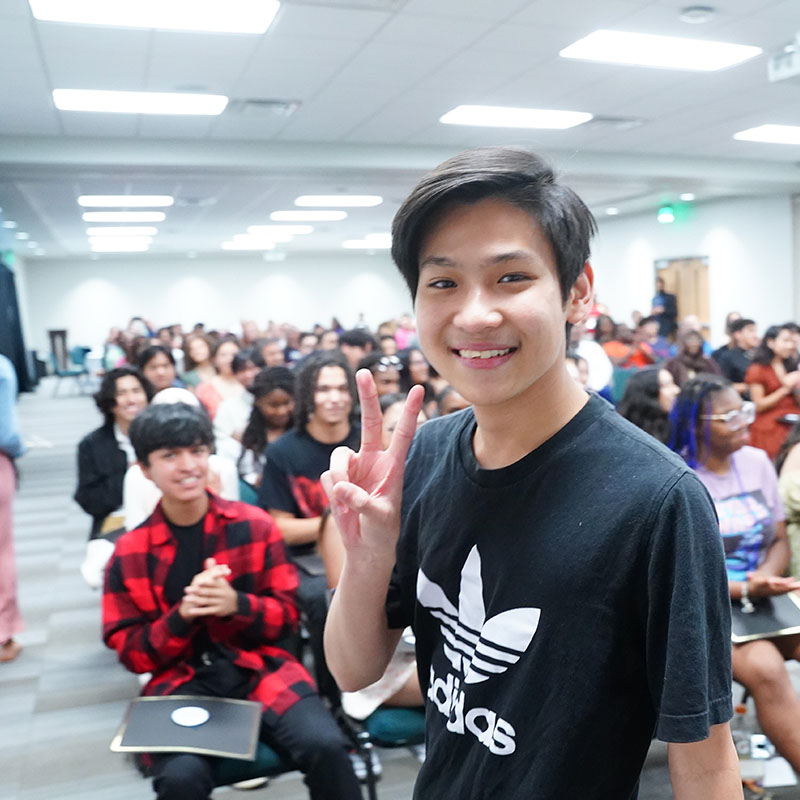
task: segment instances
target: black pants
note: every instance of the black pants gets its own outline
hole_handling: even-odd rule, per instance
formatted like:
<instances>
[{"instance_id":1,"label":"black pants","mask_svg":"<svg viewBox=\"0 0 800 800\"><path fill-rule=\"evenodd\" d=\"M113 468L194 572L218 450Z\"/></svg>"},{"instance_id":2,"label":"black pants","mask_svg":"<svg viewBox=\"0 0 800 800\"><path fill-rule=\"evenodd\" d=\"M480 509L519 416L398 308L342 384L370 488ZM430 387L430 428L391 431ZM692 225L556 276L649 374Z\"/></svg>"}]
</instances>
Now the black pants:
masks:
<instances>
[{"instance_id":1,"label":"black pants","mask_svg":"<svg viewBox=\"0 0 800 800\"><path fill-rule=\"evenodd\" d=\"M268 745L287 754L304 773L311 800L361 800L362 794L349 759L346 740L320 699L314 695L301 699L268 728L262 724L261 739ZM153 783L158 800L208 800L213 789L212 758L193 754L179 753L174 755L154 756Z\"/></svg>"},{"instance_id":2,"label":"black pants","mask_svg":"<svg viewBox=\"0 0 800 800\"><path fill-rule=\"evenodd\" d=\"M314 662L314 673L318 686L319 693L336 707L340 701L340 692L336 683L327 666L324 653L323 636L328 607L328 589L326 575L311 575L298 568L299 584L296 596L298 606L305 616L309 635L309 642Z\"/></svg>"}]
</instances>

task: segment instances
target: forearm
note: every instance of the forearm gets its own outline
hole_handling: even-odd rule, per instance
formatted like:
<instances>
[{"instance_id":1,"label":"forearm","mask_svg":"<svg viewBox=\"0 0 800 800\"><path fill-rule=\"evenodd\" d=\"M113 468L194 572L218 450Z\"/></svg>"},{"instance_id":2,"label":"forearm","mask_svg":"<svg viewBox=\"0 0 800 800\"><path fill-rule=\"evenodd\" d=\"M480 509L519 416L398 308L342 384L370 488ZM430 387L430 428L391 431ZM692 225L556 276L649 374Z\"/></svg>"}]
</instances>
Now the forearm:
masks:
<instances>
[{"instance_id":1,"label":"forearm","mask_svg":"<svg viewBox=\"0 0 800 800\"><path fill-rule=\"evenodd\" d=\"M785 533L781 536L779 531L779 534L770 547L764 560L759 567L759 571L776 576L782 576L786 573L790 560L790 548ZM779 523L780 527L784 523Z\"/></svg>"},{"instance_id":2,"label":"forearm","mask_svg":"<svg viewBox=\"0 0 800 800\"><path fill-rule=\"evenodd\" d=\"M397 645L402 631L388 629L385 608L386 596L394 561L388 559L364 564L345 563L327 617L324 636L326 662L342 691L356 691L375 682L382 676Z\"/></svg>"},{"instance_id":3,"label":"forearm","mask_svg":"<svg viewBox=\"0 0 800 800\"><path fill-rule=\"evenodd\" d=\"M271 508L269 512L273 517L286 544L291 546L312 543L317 541L321 521L321 517L303 518L298 518L288 515L276 514Z\"/></svg>"},{"instance_id":4,"label":"forearm","mask_svg":"<svg viewBox=\"0 0 800 800\"><path fill-rule=\"evenodd\" d=\"M756 411L759 413L770 410L778 404L780 400L787 396L791 393L791 389L785 386L782 386L773 392L758 399L753 394L758 394L758 390L754 391L754 386L760 387L760 383L750 386L751 396L756 406Z\"/></svg>"},{"instance_id":5,"label":"forearm","mask_svg":"<svg viewBox=\"0 0 800 800\"><path fill-rule=\"evenodd\" d=\"M669 771L675 800L740 800L743 796L738 759L733 744L728 723L712 726L707 740L686 744L670 743L668 747Z\"/></svg>"}]
</instances>

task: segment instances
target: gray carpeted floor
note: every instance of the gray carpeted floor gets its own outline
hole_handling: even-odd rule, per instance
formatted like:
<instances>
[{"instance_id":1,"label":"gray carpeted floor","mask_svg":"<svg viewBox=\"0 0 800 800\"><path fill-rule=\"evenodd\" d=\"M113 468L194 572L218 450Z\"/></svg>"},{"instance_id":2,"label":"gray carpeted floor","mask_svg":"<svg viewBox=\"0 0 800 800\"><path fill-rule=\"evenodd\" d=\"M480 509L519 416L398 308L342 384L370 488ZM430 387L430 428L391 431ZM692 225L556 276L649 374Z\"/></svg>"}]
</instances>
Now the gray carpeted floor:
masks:
<instances>
[{"instance_id":1,"label":"gray carpeted floor","mask_svg":"<svg viewBox=\"0 0 800 800\"><path fill-rule=\"evenodd\" d=\"M100 643L100 595L86 587L78 572L89 526L87 517L71 499L76 477L75 456L78 440L101 421L90 397L68 394L74 388L65 385L60 391L64 396L53 398L50 378L34 394L22 395L19 408L21 424L30 450L21 462L22 480L15 506L15 535L21 606L27 630L19 637L25 648L18 660L0 666L0 798L7 800L124 800L153 797L148 783L139 777L123 756L109 752L108 747L130 699L138 693L138 682L117 663L115 655ZM381 751L384 773L378 789L381 800L404 800L411 797L417 763L405 750ZM664 745L654 742L642 778L640 800L671 798ZM270 786L247 793L251 798L299 800L308 796L298 773L276 779ZM800 797L800 791L795 787L773 793L776 798ZM219 789L214 797L243 795L231 789Z\"/></svg>"}]
</instances>

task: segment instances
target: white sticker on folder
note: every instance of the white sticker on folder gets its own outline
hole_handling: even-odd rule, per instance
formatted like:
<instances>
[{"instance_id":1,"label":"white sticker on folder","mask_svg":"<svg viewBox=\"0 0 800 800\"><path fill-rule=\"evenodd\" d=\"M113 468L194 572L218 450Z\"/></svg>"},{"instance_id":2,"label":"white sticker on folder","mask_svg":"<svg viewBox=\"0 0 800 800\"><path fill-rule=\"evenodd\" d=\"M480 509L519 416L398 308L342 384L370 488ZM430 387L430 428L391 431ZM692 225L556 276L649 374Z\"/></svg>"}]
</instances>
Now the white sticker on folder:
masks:
<instances>
[{"instance_id":1,"label":"white sticker on folder","mask_svg":"<svg viewBox=\"0 0 800 800\"><path fill-rule=\"evenodd\" d=\"M185 706L176 709L172 712L171 717L172 721L176 724L185 727L195 727L201 725L207 721L210 715L208 711L202 707L192 706Z\"/></svg>"}]
</instances>

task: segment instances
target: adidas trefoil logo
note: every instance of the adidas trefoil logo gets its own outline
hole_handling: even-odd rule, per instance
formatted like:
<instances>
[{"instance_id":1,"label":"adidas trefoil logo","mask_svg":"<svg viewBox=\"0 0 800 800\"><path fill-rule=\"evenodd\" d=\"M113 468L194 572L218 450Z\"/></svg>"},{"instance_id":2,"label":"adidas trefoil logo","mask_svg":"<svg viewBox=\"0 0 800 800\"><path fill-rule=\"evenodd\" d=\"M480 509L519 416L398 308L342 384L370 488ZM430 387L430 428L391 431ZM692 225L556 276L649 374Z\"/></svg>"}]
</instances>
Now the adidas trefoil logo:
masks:
<instances>
[{"instance_id":1,"label":"adidas trefoil logo","mask_svg":"<svg viewBox=\"0 0 800 800\"><path fill-rule=\"evenodd\" d=\"M541 609L532 607L518 608L504 611L487 620L485 611L480 555L475 545L471 550L462 569L457 610L449 600L441 587L429 579L420 568L416 587L418 600L440 623L440 630L444 640L444 653L454 669L463 676L463 684L478 684L503 673L518 662L530 644L539 624Z\"/></svg>"}]
</instances>

